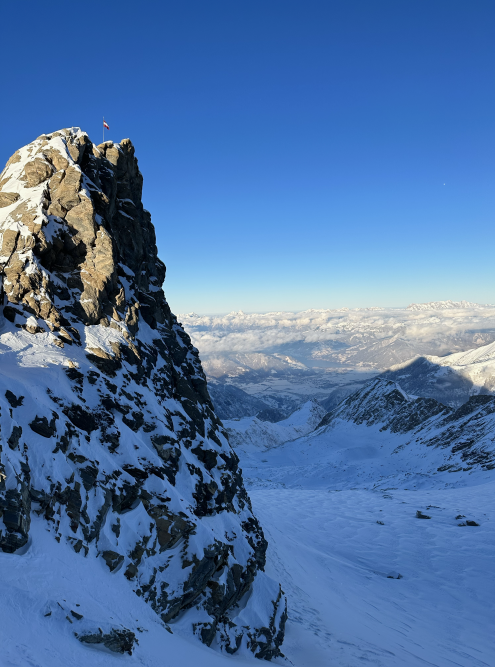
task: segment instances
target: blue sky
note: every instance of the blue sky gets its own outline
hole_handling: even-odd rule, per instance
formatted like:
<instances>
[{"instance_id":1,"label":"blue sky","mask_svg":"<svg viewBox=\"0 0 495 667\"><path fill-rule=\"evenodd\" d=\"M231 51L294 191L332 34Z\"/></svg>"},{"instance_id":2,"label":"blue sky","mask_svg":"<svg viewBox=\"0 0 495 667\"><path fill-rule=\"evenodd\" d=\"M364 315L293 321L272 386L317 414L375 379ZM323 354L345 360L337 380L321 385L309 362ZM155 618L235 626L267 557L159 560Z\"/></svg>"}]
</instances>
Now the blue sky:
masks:
<instances>
[{"instance_id":1,"label":"blue sky","mask_svg":"<svg viewBox=\"0 0 495 667\"><path fill-rule=\"evenodd\" d=\"M0 35L2 45L3 103L0 107L0 159L5 162L16 149L42 133L73 125L81 126L96 143L101 141L101 115L110 123L109 139L132 138L145 180L144 203L153 215L160 255L167 265L166 293L174 312L218 313L233 310L256 311L408 304L413 301L452 299L494 303L495 176L495 5L492 0L336 0L204 0L78 3L30 1L3 7Z\"/></svg>"}]
</instances>

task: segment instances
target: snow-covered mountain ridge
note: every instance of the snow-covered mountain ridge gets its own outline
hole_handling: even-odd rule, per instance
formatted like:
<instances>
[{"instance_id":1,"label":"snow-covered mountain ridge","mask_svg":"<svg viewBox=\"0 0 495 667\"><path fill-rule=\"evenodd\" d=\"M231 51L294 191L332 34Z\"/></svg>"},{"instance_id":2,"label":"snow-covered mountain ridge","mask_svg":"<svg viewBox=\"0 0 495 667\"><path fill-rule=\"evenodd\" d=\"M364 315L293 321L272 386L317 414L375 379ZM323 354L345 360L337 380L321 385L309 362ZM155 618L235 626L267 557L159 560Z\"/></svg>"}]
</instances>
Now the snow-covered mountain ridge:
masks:
<instances>
[{"instance_id":1,"label":"snow-covered mountain ridge","mask_svg":"<svg viewBox=\"0 0 495 667\"><path fill-rule=\"evenodd\" d=\"M322 420L321 426L334 423L339 420L370 426L379 424L382 431L389 431L393 433L407 433L420 445L446 450L446 463L441 467L445 470L460 469L468 470L475 466L485 471L495 469L495 445L493 437L495 430L495 396L473 396L464 404L456 409L450 408L431 398L408 396L399 385L382 379L378 379L370 382L355 394L342 402L340 406Z\"/></svg>"},{"instance_id":2,"label":"snow-covered mountain ridge","mask_svg":"<svg viewBox=\"0 0 495 667\"><path fill-rule=\"evenodd\" d=\"M334 410L326 415L313 432L264 453L262 468L269 468L272 481L279 479L284 486L314 485L318 488L323 484L332 488L352 488L356 486L382 484L385 476L394 487L411 486L411 480L420 480L424 475L442 485L455 480L451 473L467 474L471 472L481 479L495 468L495 396L474 396L457 410L444 405L434 399L410 396L396 383L380 378L371 381L344 401ZM241 459L246 472L246 455L249 468L255 459L250 449L243 444Z\"/></svg>"},{"instance_id":3,"label":"snow-covered mountain ridge","mask_svg":"<svg viewBox=\"0 0 495 667\"><path fill-rule=\"evenodd\" d=\"M225 385L224 396L228 395L229 387L236 387L286 415L310 399L318 399L330 410L345 396L352 393L369 379L395 366L419 357L439 357L495 343L495 307L463 302L434 302L430 304L413 304L407 308L394 308L311 310L296 313L278 312L260 314L236 312L223 316L180 315L180 319L201 353L207 377ZM242 396L231 397L237 406L236 416L241 416ZM247 400L244 416L257 415ZM223 418L230 418L230 414L224 413Z\"/></svg>"},{"instance_id":4,"label":"snow-covered mountain ridge","mask_svg":"<svg viewBox=\"0 0 495 667\"><path fill-rule=\"evenodd\" d=\"M471 395L490 395L495 393L495 342L485 346L441 357L431 356L420 357L391 367L382 377L399 382L406 391L434 398L448 405L456 407L467 401Z\"/></svg>"},{"instance_id":5,"label":"snow-covered mountain ridge","mask_svg":"<svg viewBox=\"0 0 495 667\"><path fill-rule=\"evenodd\" d=\"M463 309L470 309L493 308L493 305L487 304L481 304L465 301L458 301L447 300L443 301L439 301L423 303L416 303L410 304L407 308L407 310L419 311L430 310L440 310Z\"/></svg>"},{"instance_id":6,"label":"snow-covered mountain ridge","mask_svg":"<svg viewBox=\"0 0 495 667\"><path fill-rule=\"evenodd\" d=\"M15 153L0 176L0 274L3 288L0 305L0 537L3 575L15 599L15 568L32 564L44 572L36 604L46 595L46 608L38 611L51 637L64 636L67 664L88 664L87 645L132 654L135 664L156 664L137 642L141 619L124 626L130 617L129 597L140 598L156 614L155 640L172 646L168 629L198 636L204 643L230 653L238 652L267 659L278 656L283 638L287 604L279 585L263 573L267 544L247 496L237 458L212 407L198 353L172 313L161 290L166 268L157 256L154 229L141 201L142 179L130 140L96 146L77 127L42 136ZM91 606L82 586L77 590L91 608L89 616L53 596L43 582L58 589L57 568L73 573L83 560L87 587L95 590ZM98 581L113 585L111 599L123 601L124 609L108 609L107 597L99 599ZM48 658L26 654L26 664L52 665Z\"/></svg>"},{"instance_id":7,"label":"snow-covered mountain ridge","mask_svg":"<svg viewBox=\"0 0 495 667\"><path fill-rule=\"evenodd\" d=\"M244 450L251 449L258 452L278 446L312 432L320 423L327 412L315 401L309 401L284 420L274 423L263 421L256 417L246 417L236 420L224 420L224 425L229 435L229 441L234 448L243 446Z\"/></svg>"}]
</instances>

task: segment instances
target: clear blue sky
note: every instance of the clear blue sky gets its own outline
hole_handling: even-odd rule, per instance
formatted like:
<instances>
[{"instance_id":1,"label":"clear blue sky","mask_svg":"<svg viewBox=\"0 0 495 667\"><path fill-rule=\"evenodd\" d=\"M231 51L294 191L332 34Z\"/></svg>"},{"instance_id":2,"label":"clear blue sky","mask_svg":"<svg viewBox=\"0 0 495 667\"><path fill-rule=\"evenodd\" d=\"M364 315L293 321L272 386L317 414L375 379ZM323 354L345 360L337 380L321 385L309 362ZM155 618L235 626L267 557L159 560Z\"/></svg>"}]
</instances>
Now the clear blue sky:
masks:
<instances>
[{"instance_id":1,"label":"clear blue sky","mask_svg":"<svg viewBox=\"0 0 495 667\"><path fill-rule=\"evenodd\" d=\"M447 299L494 302L495 178L495 7L493 0L191 0L76 2L32 1L3 5L0 32L2 48L2 87L0 157L4 162L16 149L42 133L73 125L81 126L96 143L101 141L101 115L110 122L110 140L133 139L145 181L144 200L156 226L159 251L168 268L165 290L173 311L209 312L287 310L349 306L404 305L412 301Z\"/></svg>"}]
</instances>

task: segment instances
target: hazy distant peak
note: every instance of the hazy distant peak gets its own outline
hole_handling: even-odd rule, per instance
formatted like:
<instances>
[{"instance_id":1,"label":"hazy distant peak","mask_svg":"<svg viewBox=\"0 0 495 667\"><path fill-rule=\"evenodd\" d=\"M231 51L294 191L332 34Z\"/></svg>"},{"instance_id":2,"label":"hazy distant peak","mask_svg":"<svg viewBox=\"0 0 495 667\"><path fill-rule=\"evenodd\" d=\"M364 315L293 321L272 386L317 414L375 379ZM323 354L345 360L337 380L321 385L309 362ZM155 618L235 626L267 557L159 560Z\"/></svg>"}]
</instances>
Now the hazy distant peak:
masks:
<instances>
[{"instance_id":1,"label":"hazy distant peak","mask_svg":"<svg viewBox=\"0 0 495 667\"><path fill-rule=\"evenodd\" d=\"M444 301L438 301L423 303L417 303L410 304L407 308L407 310L421 311L422 310L438 310L457 309L480 308L492 307L488 304L481 304L465 301L458 301L446 300Z\"/></svg>"}]
</instances>

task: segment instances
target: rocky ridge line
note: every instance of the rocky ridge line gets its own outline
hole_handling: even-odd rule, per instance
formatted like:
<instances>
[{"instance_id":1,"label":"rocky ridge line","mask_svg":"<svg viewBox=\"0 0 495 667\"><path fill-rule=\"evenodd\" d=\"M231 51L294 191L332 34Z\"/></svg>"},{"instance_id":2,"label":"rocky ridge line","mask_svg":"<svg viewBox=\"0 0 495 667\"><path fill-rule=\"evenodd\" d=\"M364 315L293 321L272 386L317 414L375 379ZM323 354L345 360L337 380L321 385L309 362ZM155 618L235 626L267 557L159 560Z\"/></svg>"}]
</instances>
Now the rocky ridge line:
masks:
<instances>
[{"instance_id":1,"label":"rocky ridge line","mask_svg":"<svg viewBox=\"0 0 495 667\"><path fill-rule=\"evenodd\" d=\"M445 405L434 399L407 395L396 382L381 378L377 378L370 381L362 388L344 400L323 418L318 427L330 428L339 420L370 426L380 426L380 430L395 433L410 434L411 440L427 447L439 447L450 451L445 462L437 471L457 472L461 470L470 471L474 466L486 470L495 469L495 448L493 444L493 433L495 429L495 397L486 395L471 396L468 401L456 409Z\"/></svg>"}]
</instances>

